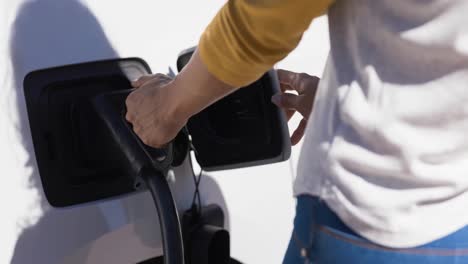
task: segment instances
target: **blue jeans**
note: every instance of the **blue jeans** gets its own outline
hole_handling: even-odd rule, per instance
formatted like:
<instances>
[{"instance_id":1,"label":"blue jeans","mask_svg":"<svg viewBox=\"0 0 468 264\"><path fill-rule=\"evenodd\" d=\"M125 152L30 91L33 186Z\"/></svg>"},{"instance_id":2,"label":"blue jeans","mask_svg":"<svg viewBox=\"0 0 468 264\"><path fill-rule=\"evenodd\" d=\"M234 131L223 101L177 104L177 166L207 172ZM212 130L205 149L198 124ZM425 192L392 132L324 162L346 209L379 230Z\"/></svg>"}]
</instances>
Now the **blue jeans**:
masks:
<instances>
[{"instance_id":1,"label":"blue jeans","mask_svg":"<svg viewBox=\"0 0 468 264\"><path fill-rule=\"evenodd\" d=\"M328 207L325 203L312 196L304 195L297 198L296 216L294 223L294 230L284 259L282 264L302 264L306 263L317 264L409 264L430 263L443 264L450 263L457 264L468 263L468 226L461 229L443 238L419 247L402 249L396 249L379 246L358 235L345 225Z\"/></svg>"}]
</instances>

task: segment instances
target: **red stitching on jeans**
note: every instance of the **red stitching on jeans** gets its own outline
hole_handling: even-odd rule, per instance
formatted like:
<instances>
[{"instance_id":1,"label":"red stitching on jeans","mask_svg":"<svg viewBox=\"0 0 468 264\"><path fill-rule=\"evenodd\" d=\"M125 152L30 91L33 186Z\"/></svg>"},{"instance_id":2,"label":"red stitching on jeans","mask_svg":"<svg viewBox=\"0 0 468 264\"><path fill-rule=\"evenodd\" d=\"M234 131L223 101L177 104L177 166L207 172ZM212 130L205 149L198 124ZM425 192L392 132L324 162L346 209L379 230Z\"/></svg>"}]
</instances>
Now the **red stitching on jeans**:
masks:
<instances>
[{"instance_id":1,"label":"red stitching on jeans","mask_svg":"<svg viewBox=\"0 0 468 264\"><path fill-rule=\"evenodd\" d=\"M364 248L373 249L391 252L411 254L427 255L446 256L461 256L468 255L468 248L454 249L423 248L403 249L395 249L382 246L378 245L371 244L367 242L343 236L337 233L328 227L319 225L318 229L324 233L334 237L338 239Z\"/></svg>"}]
</instances>

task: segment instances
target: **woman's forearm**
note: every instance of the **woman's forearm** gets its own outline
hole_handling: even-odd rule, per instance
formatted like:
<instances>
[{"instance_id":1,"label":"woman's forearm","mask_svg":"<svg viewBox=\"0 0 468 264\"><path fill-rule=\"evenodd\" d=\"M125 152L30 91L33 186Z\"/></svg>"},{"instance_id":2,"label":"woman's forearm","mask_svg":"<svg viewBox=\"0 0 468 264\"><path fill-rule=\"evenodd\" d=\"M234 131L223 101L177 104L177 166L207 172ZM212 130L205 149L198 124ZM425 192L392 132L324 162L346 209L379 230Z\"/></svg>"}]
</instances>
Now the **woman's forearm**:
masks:
<instances>
[{"instance_id":1,"label":"woman's forearm","mask_svg":"<svg viewBox=\"0 0 468 264\"><path fill-rule=\"evenodd\" d=\"M168 91L173 99L172 102L176 103L174 112L176 116L186 119L199 112L216 101L232 92L237 88L224 83L211 74L200 58L198 51L195 51L190 61L176 77L171 86L171 91Z\"/></svg>"}]
</instances>

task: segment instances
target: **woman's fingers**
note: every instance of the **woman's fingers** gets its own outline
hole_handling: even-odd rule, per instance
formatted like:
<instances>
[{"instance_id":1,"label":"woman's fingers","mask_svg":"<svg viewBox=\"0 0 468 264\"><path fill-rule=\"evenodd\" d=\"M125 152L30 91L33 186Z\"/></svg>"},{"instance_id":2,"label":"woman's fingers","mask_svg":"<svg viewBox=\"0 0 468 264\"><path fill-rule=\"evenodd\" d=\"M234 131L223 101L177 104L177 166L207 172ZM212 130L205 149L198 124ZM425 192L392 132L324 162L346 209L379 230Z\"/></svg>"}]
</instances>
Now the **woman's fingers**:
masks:
<instances>
[{"instance_id":1,"label":"woman's fingers","mask_svg":"<svg viewBox=\"0 0 468 264\"><path fill-rule=\"evenodd\" d=\"M163 74L157 73L159 74L150 75L146 75L142 76L136 80L131 82L132 87L137 88L139 88L149 82L155 82L155 81L159 82L170 81L171 79L170 77L164 74Z\"/></svg>"},{"instance_id":2,"label":"woman's fingers","mask_svg":"<svg viewBox=\"0 0 468 264\"><path fill-rule=\"evenodd\" d=\"M307 119L302 119L295 131L293 133L291 137L291 143L293 146L300 142L305 132L305 131L307 124Z\"/></svg>"},{"instance_id":3,"label":"woman's fingers","mask_svg":"<svg viewBox=\"0 0 468 264\"><path fill-rule=\"evenodd\" d=\"M293 80L293 74L295 73L285 70L281 69L277 69L279 70L276 70L278 77L278 78L280 85L281 90L284 92L288 90L294 90L293 86L291 84Z\"/></svg>"},{"instance_id":4,"label":"woman's fingers","mask_svg":"<svg viewBox=\"0 0 468 264\"><path fill-rule=\"evenodd\" d=\"M164 146L165 145L160 142L165 142L165 139L161 137L161 135L157 133L154 132L157 131L161 131L158 128L154 129L154 124L151 123L139 129L139 131L135 131L139 137L143 142L145 144L154 148L159 148Z\"/></svg>"},{"instance_id":5,"label":"woman's fingers","mask_svg":"<svg viewBox=\"0 0 468 264\"><path fill-rule=\"evenodd\" d=\"M276 105L284 110L289 121L295 112L298 111L304 116L303 111L301 104L301 96L285 93L281 93L273 96L271 101ZM307 119L303 118L298 126L291 136L291 144L296 145L302 138L304 134L307 123Z\"/></svg>"},{"instance_id":6,"label":"woman's fingers","mask_svg":"<svg viewBox=\"0 0 468 264\"><path fill-rule=\"evenodd\" d=\"M279 93L272 96L272 102L279 107L285 109L293 110L297 110L299 102L299 96L293 94L287 93Z\"/></svg>"},{"instance_id":7,"label":"woman's fingers","mask_svg":"<svg viewBox=\"0 0 468 264\"><path fill-rule=\"evenodd\" d=\"M299 95L305 94L313 92L314 94L318 84L321 78L303 73L297 73L285 70L279 69L277 72L281 90L284 92L290 90L297 91Z\"/></svg>"},{"instance_id":8,"label":"woman's fingers","mask_svg":"<svg viewBox=\"0 0 468 264\"><path fill-rule=\"evenodd\" d=\"M277 94L272 97L272 102L285 111L289 121L295 111L299 112L303 117L299 125L293 133L291 137L291 141L292 145L296 145L303 137L307 123L307 120L312 110L316 92L320 80L318 77L309 75L305 73L297 73L281 69L277 71L278 77L282 93ZM296 91L299 95L288 93L285 91Z\"/></svg>"},{"instance_id":9,"label":"woman's fingers","mask_svg":"<svg viewBox=\"0 0 468 264\"><path fill-rule=\"evenodd\" d=\"M305 92L304 87L304 85L302 85L302 82L308 75L304 73L298 73L285 70L281 69L280 68L277 72L280 85L280 87L283 92L289 90L297 91L300 95L301 94Z\"/></svg>"},{"instance_id":10,"label":"woman's fingers","mask_svg":"<svg viewBox=\"0 0 468 264\"><path fill-rule=\"evenodd\" d=\"M282 93L281 93L274 95L272 98L272 102L279 107L282 108L286 115L288 121L289 121L297 110L297 103L298 105L297 95Z\"/></svg>"},{"instance_id":11,"label":"woman's fingers","mask_svg":"<svg viewBox=\"0 0 468 264\"><path fill-rule=\"evenodd\" d=\"M142 76L136 80L132 81L131 84L133 88L138 88L140 87L145 83L155 77L152 75L145 75L143 76Z\"/></svg>"}]
</instances>

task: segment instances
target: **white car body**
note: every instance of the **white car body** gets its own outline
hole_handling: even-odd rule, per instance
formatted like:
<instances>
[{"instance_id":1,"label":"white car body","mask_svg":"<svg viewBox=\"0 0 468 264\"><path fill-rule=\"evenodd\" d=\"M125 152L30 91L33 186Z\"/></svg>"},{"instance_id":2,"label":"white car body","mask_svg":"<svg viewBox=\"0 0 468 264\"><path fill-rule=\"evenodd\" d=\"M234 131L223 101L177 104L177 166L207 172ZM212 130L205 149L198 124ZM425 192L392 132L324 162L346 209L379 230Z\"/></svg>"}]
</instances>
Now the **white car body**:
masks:
<instances>
[{"instance_id":1,"label":"white car body","mask_svg":"<svg viewBox=\"0 0 468 264\"><path fill-rule=\"evenodd\" d=\"M35 263L53 264L58 263L136 263L162 254L158 220L152 200L147 192L69 208L52 208L45 199L37 169L26 112L22 82L25 75L32 70L81 62L122 57L140 57L147 61L154 72L167 72L170 65L174 70L177 56L180 51L197 44L199 36L224 2L220 1L169 1L151 0L117 1L38 0L32 1L11 0L0 2L0 162L2 174L0 182L0 207L2 211L0 219L0 263L24 264ZM227 217L226 224L231 236L231 255L243 263L280 263L289 241L293 222L295 202L292 195L292 182L300 147L294 147L290 161L270 165L205 174L201 188L203 204L217 203L223 207ZM322 73L329 47L326 19L320 17L305 35L299 47L277 67L318 75ZM185 162L182 166L174 169L171 185L178 208L182 211L190 206L194 188L189 163ZM297 124L300 119L296 116L292 122Z\"/></svg>"}]
</instances>

